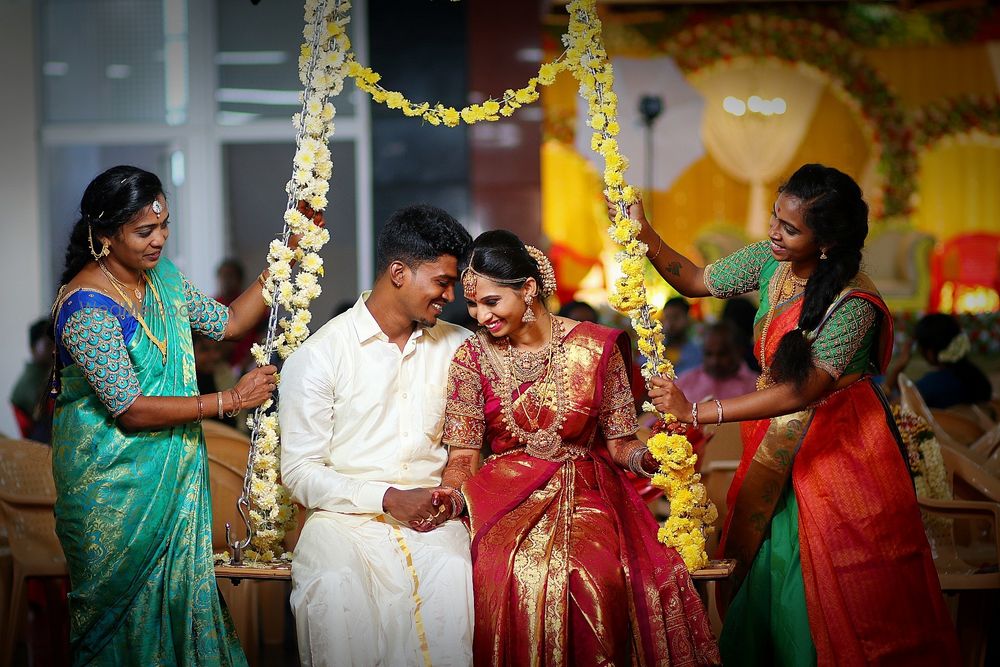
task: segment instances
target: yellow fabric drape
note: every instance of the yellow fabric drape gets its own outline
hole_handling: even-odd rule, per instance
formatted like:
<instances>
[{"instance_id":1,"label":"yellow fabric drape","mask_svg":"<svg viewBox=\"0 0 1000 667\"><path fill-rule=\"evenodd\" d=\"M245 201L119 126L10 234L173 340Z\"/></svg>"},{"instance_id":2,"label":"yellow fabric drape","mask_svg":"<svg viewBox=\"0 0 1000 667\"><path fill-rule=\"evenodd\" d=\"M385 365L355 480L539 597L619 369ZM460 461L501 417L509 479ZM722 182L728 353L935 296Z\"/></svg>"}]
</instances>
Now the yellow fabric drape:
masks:
<instances>
[{"instance_id":1,"label":"yellow fabric drape","mask_svg":"<svg viewBox=\"0 0 1000 667\"><path fill-rule=\"evenodd\" d=\"M977 231L1000 232L1000 156L1000 140L983 138L978 142L956 141L944 141L921 153L918 180L920 197L912 218L914 227L932 234L942 241L959 234Z\"/></svg>"},{"instance_id":2,"label":"yellow fabric drape","mask_svg":"<svg viewBox=\"0 0 1000 667\"><path fill-rule=\"evenodd\" d=\"M552 258L557 272L557 281L561 289L578 286L600 256L607 236L608 216L601 196L603 184L589 163L571 147L555 140L547 140L542 146L542 224L544 233L551 243Z\"/></svg>"},{"instance_id":3,"label":"yellow fabric drape","mask_svg":"<svg viewBox=\"0 0 1000 667\"><path fill-rule=\"evenodd\" d=\"M747 60L743 63L711 69L692 78L692 83L705 98L706 104L701 129L704 146L713 158L731 177L750 184L750 198L747 215L747 233L755 238L766 234L768 195L767 184L774 181L786 168L801 143L812 118L823 87L823 81L797 68L777 62ZM756 95L766 100L783 99L787 105L784 113L765 116L748 109L738 117L723 108L723 99L733 97L745 101Z\"/></svg>"},{"instance_id":4,"label":"yellow fabric drape","mask_svg":"<svg viewBox=\"0 0 1000 667\"><path fill-rule=\"evenodd\" d=\"M864 50L865 59L877 70L880 77L889 85L904 107L911 109L946 98L970 95L990 95L998 93L998 83L991 64L988 49L981 43L964 44L940 44L932 46L904 46Z\"/></svg>"}]
</instances>

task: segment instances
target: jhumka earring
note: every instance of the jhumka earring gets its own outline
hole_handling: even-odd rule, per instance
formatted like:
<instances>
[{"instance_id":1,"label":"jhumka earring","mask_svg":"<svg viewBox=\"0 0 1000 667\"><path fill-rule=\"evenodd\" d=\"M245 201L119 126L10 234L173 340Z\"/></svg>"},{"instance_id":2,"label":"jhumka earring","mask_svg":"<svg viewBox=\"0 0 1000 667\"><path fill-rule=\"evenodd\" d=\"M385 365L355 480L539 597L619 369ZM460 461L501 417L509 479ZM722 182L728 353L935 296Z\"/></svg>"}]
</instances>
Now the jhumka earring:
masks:
<instances>
[{"instance_id":1,"label":"jhumka earring","mask_svg":"<svg viewBox=\"0 0 1000 667\"><path fill-rule=\"evenodd\" d=\"M475 299L478 276L477 275L470 265L462 272L461 280L464 296L469 299Z\"/></svg>"},{"instance_id":2,"label":"jhumka earring","mask_svg":"<svg viewBox=\"0 0 1000 667\"><path fill-rule=\"evenodd\" d=\"M537 319L532 310L532 304L535 297L531 294L527 294L524 298L526 309L522 317L522 323L531 323L536 321Z\"/></svg>"},{"instance_id":3,"label":"jhumka earring","mask_svg":"<svg viewBox=\"0 0 1000 667\"><path fill-rule=\"evenodd\" d=\"M102 248L100 252L96 251L93 240L92 229L88 222L88 243L90 252L96 262L102 258L110 254L110 244L105 240L102 244Z\"/></svg>"},{"instance_id":4,"label":"jhumka earring","mask_svg":"<svg viewBox=\"0 0 1000 667\"><path fill-rule=\"evenodd\" d=\"M823 251L822 249L820 257L821 260L825 260L829 258L827 256L824 249Z\"/></svg>"}]
</instances>

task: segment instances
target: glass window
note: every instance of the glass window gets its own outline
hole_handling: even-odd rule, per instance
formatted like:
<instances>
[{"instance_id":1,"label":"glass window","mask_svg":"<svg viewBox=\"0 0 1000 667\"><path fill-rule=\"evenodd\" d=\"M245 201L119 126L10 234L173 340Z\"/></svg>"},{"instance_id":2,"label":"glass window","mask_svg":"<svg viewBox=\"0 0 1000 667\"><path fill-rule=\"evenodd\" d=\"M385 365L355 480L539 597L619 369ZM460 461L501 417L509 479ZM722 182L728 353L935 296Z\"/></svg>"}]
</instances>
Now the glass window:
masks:
<instances>
[{"instance_id":1,"label":"glass window","mask_svg":"<svg viewBox=\"0 0 1000 667\"><path fill-rule=\"evenodd\" d=\"M218 70L218 85L216 99L218 103L217 123L231 125L243 124L259 118L289 117L301 107L298 96L302 88L298 75L298 56L303 39L303 10L300 2L272 1L253 5L246 0L217 0L217 51L215 59ZM349 80L335 102L338 115L354 115L352 97L353 85Z\"/></svg>"},{"instance_id":2,"label":"glass window","mask_svg":"<svg viewBox=\"0 0 1000 667\"><path fill-rule=\"evenodd\" d=\"M41 4L41 59L44 121L51 123L82 122L156 122L176 125L185 122L187 117L187 49L186 0L44 0Z\"/></svg>"},{"instance_id":3,"label":"glass window","mask_svg":"<svg viewBox=\"0 0 1000 667\"><path fill-rule=\"evenodd\" d=\"M234 256L242 261L247 277L255 276L264 268L268 244L281 232L287 198L283 190L290 174L294 145L290 143L226 144L223 149L228 233ZM336 306L344 301L354 301L358 296L357 265L355 143L351 141L335 141L331 145L335 176L332 180L325 220L332 239L320 252L324 260L325 275L321 278L322 294L312 305L313 321L309 328L314 331L331 316Z\"/></svg>"}]
</instances>

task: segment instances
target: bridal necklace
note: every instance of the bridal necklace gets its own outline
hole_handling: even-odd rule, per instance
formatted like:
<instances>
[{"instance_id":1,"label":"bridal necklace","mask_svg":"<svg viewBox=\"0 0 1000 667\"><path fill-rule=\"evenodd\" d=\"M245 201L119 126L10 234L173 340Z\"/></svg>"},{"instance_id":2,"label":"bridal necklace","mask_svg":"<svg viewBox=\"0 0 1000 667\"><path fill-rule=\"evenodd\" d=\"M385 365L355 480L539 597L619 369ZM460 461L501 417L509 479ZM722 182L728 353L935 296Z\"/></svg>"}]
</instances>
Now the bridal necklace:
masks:
<instances>
[{"instance_id":1,"label":"bridal necklace","mask_svg":"<svg viewBox=\"0 0 1000 667\"><path fill-rule=\"evenodd\" d=\"M550 339L542 349L532 354L529 363L517 355L525 352L515 349L508 337L497 342L488 341L485 347L499 378L499 391L502 419L509 433L524 445L527 453L538 458L552 459L563 444L559 432L568 416L567 401L567 367L562 324L556 317L550 315L551 329ZM543 408L550 404L549 400L553 387L555 392L554 415L547 427L539 428L539 422ZM531 430L523 428L516 420L516 400L530 424ZM534 397L537 404L537 411L534 418L529 414L527 404L529 397ZM520 387L527 382L535 382L522 393Z\"/></svg>"},{"instance_id":2,"label":"bridal necklace","mask_svg":"<svg viewBox=\"0 0 1000 667\"><path fill-rule=\"evenodd\" d=\"M162 341L153 335L142 314L142 294L140 290L140 285L145 284L152 294L166 325L166 319L164 306L154 285L146 279L145 272L141 272L139 281L135 288L131 288L122 281L116 278L106 266L102 260L97 260L98 265L113 287L127 304L132 313L153 345L161 352L162 360L165 366L167 358L167 343L166 332ZM138 307L126 293L127 289L132 289L138 303Z\"/></svg>"}]
</instances>

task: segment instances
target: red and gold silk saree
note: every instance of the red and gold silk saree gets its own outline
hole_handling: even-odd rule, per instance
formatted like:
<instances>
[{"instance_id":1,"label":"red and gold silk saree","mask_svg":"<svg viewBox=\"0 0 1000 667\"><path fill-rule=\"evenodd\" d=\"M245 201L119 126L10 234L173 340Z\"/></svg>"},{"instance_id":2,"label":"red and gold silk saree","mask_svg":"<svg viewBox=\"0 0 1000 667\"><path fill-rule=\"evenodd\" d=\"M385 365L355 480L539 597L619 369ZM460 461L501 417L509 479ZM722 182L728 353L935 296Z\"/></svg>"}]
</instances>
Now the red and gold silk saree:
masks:
<instances>
[{"instance_id":1,"label":"red and gold silk saree","mask_svg":"<svg viewBox=\"0 0 1000 667\"><path fill-rule=\"evenodd\" d=\"M564 335L568 416L559 431L561 448L547 460L530 455L505 427L497 390L502 383L484 346L497 345L485 331L465 342L457 351L450 371L444 441L451 446L488 447L493 455L463 487L471 520L475 614L474 656L476 665L714 665L721 660L702 604L679 555L656 541L657 523L607 452L606 439L630 436L636 431L635 411L626 370L630 354L624 332L582 322ZM530 420L543 429L557 417L553 399L539 403L527 382L514 391L514 418L523 429L533 430Z\"/></svg>"},{"instance_id":2,"label":"red and gold silk saree","mask_svg":"<svg viewBox=\"0 0 1000 667\"><path fill-rule=\"evenodd\" d=\"M798 511L797 535L809 628L818 665L948 665L956 662L959 648L944 604L907 466L886 404L869 376L865 376L831 394L818 404L796 414L742 424L744 452L728 496L729 511L720 548L725 556L740 560L737 585L755 586L759 580L743 580L766 538L777 553L783 533L770 535L771 520L789 477ZM884 370L892 349L892 320L886 306L868 279L861 275L833 304L832 311L853 296L868 301L881 315L871 355L877 367ZM803 300L798 296L777 306L769 323L763 358L770 367L782 335L797 326ZM752 627L754 617L768 610L746 603L738 608L742 618L727 616L723 642L728 644L731 623ZM756 354L761 355L761 335L758 329ZM795 613L791 607L781 613Z\"/></svg>"}]
</instances>

